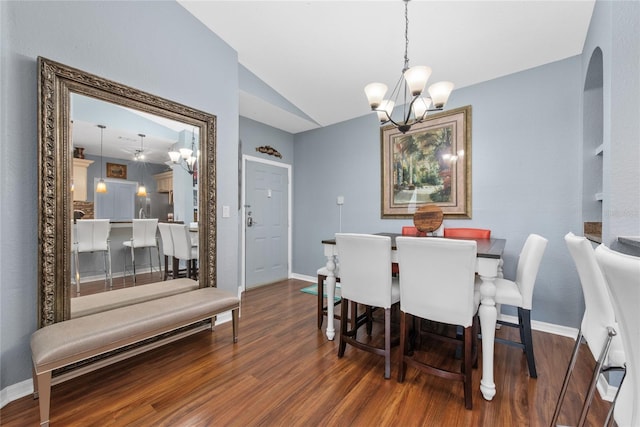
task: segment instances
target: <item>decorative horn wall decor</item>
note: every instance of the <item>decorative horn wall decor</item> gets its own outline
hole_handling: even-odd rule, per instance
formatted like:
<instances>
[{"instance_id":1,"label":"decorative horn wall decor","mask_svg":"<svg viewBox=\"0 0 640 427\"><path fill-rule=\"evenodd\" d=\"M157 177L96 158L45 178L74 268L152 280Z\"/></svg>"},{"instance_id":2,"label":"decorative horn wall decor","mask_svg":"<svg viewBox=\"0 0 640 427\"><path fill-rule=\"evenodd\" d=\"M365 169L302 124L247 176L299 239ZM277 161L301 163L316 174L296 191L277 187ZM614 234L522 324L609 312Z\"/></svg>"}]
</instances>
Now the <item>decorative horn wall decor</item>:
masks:
<instances>
[{"instance_id":1,"label":"decorative horn wall decor","mask_svg":"<svg viewBox=\"0 0 640 427\"><path fill-rule=\"evenodd\" d=\"M262 146L260 147L256 147L256 151L277 157L278 158L282 158L282 155L274 148L270 146Z\"/></svg>"}]
</instances>

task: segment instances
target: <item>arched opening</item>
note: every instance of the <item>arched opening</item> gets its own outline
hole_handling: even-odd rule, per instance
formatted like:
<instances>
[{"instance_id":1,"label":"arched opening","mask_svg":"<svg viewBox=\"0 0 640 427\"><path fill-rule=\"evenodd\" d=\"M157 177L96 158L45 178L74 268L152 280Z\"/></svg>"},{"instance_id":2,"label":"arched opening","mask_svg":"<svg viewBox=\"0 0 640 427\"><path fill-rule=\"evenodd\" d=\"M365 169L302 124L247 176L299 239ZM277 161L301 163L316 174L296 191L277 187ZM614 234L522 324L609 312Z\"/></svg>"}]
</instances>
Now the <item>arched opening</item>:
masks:
<instances>
[{"instance_id":1,"label":"arched opening","mask_svg":"<svg viewBox=\"0 0 640 427\"><path fill-rule=\"evenodd\" d=\"M582 206L583 220L585 224L585 234L601 234L603 186L603 57L602 50L598 47L592 53L585 78L583 97L583 183ZM587 227L594 227L598 229L591 232L587 231ZM596 225L587 225L593 223Z\"/></svg>"}]
</instances>

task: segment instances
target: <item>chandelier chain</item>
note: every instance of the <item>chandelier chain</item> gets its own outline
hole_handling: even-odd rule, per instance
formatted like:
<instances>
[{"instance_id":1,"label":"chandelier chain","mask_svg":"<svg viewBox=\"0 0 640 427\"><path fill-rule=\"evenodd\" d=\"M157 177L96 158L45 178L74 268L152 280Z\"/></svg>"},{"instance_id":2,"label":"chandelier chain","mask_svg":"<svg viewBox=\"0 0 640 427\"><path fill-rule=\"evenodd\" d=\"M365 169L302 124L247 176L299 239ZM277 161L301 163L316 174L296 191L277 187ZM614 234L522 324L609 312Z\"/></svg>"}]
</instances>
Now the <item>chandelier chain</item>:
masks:
<instances>
[{"instance_id":1,"label":"chandelier chain","mask_svg":"<svg viewBox=\"0 0 640 427\"><path fill-rule=\"evenodd\" d=\"M408 34L409 19L408 18L408 4L409 0L404 0L405 6L405 48L404 63L404 67L403 72L407 70L409 68L408 47L409 43Z\"/></svg>"}]
</instances>

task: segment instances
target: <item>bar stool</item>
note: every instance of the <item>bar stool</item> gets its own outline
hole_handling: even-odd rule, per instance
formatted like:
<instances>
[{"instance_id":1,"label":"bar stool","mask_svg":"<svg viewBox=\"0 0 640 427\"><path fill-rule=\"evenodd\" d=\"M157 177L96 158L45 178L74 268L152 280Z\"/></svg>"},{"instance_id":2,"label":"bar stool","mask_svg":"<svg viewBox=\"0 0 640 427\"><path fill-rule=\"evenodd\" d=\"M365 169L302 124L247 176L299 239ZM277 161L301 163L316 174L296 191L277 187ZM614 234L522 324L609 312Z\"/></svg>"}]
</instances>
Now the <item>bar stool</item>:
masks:
<instances>
[{"instance_id":1,"label":"bar stool","mask_svg":"<svg viewBox=\"0 0 640 427\"><path fill-rule=\"evenodd\" d=\"M136 283L136 274L135 251L136 248L148 248L149 250L150 270L153 272L152 258L151 253L151 248L155 247L157 251L159 271L160 271L160 257L158 241L156 236L156 232L158 227L158 219L132 219L132 239L123 242L123 246L130 248L132 264L134 286ZM124 277L126 280L126 254L124 260Z\"/></svg>"},{"instance_id":2,"label":"bar stool","mask_svg":"<svg viewBox=\"0 0 640 427\"><path fill-rule=\"evenodd\" d=\"M112 277L110 247L110 242L109 237L111 225L109 219L89 219L85 220L77 220L75 226L75 232L73 245L73 249L75 268L75 276L77 293L81 292L79 286L80 282L79 253L84 253L103 252L105 277L105 287L108 279L110 288L112 285Z\"/></svg>"}]
</instances>

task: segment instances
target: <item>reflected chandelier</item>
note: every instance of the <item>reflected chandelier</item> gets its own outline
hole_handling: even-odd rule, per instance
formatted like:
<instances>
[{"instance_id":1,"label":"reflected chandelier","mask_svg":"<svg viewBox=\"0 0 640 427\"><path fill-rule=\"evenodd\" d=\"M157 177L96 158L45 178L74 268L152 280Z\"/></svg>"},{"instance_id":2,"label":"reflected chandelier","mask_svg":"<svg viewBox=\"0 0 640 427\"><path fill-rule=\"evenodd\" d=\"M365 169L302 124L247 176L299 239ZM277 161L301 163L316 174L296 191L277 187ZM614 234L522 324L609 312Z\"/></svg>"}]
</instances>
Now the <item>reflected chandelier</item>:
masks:
<instances>
[{"instance_id":1,"label":"reflected chandelier","mask_svg":"<svg viewBox=\"0 0 640 427\"><path fill-rule=\"evenodd\" d=\"M193 175L197 158L197 154L196 156L193 155L195 147L195 130L192 130L192 136L191 149L185 148L180 148L179 151L170 151L168 154L172 163L180 166L191 175ZM184 164L180 163L183 159Z\"/></svg>"},{"instance_id":2,"label":"reflected chandelier","mask_svg":"<svg viewBox=\"0 0 640 427\"><path fill-rule=\"evenodd\" d=\"M444 81L435 83L430 86L428 90L430 97L423 97L423 92L432 71L429 66L419 66L409 67L408 48L408 0L403 0L405 4L405 44L404 65L402 73L389 98L385 98L387 87L384 83L370 83L364 89L372 111L376 112L382 125L389 123L397 127L400 132L405 133L410 130L412 126L425 120L428 112L441 111L446 103L454 86L452 82ZM400 120L392 118L394 108L399 100L403 105L403 113Z\"/></svg>"}]
</instances>

